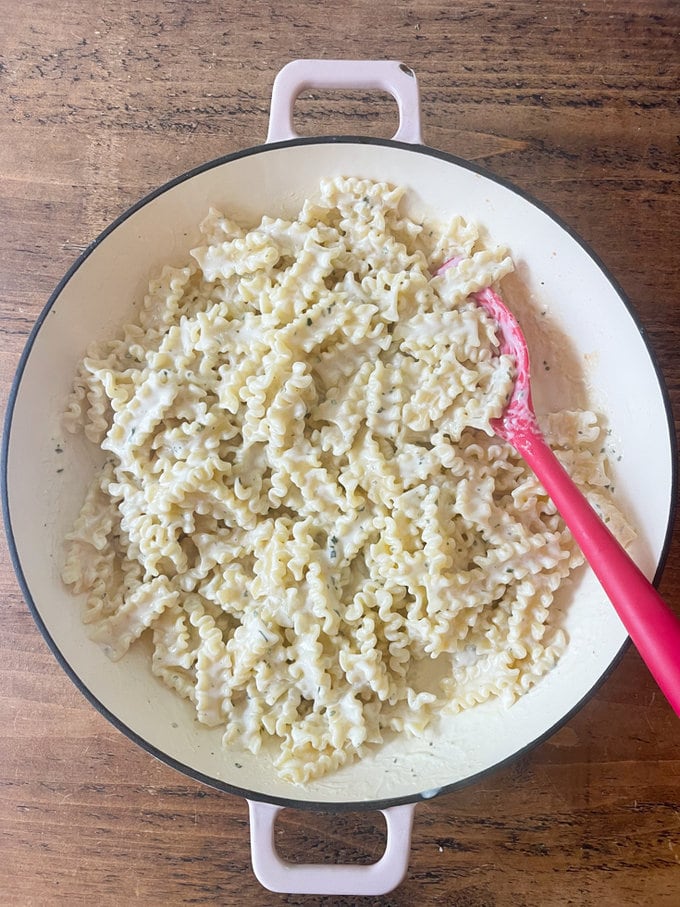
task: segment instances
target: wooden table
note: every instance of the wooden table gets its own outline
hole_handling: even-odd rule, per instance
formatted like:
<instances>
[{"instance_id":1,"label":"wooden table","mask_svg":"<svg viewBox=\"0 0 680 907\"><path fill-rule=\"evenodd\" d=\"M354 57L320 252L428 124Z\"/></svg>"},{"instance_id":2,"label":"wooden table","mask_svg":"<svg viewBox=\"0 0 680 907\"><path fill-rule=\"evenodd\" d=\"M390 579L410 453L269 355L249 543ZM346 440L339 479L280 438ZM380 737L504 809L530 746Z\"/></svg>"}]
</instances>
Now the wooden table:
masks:
<instances>
[{"instance_id":1,"label":"wooden table","mask_svg":"<svg viewBox=\"0 0 680 907\"><path fill-rule=\"evenodd\" d=\"M273 75L290 59L311 56L403 59L419 73L427 144L470 159L535 194L590 243L632 299L657 353L676 413L680 413L678 224L680 220L678 117L680 6L673 0L563 0L368 2L349 0L342 8L300 0L236 2L1 0L0 183L1 391L3 406L27 333L54 286L77 254L118 214L153 187L207 160L264 140ZM410 871L405 884L383 899L278 896L261 889L250 871L245 801L195 784L139 750L92 709L55 663L23 603L4 542L0 564L2 611L0 627L0 903L12 905L341 904L429 905L642 905L676 907L680 904L680 725L632 649L584 708L546 743L480 783L417 808ZM278 835L283 854L371 861L382 851L381 821L375 814L328 816L286 812ZM297 105L302 131L391 135L396 121L392 101L365 92L327 99L316 92ZM660 589L680 611L680 545L672 547Z\"/></svg>"}]
</instances>

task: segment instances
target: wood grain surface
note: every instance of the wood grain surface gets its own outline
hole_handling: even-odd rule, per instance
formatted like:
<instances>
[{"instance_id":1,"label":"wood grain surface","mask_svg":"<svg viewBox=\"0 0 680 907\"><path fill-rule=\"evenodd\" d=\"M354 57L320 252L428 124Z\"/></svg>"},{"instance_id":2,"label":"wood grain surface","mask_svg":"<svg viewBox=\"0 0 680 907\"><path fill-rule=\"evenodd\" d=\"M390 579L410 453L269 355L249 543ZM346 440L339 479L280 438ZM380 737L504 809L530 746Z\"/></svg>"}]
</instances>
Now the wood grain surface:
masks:
<instances>
[{"instance_id":1,"label":"wood grain surface","mask_svg":"<svg viewBox=\"0 0 680 907\"><path fill-rule=\"evenodd\" d=\"M632 300L657 354L676 414L680 413L679 174L680 5L672 0L627 0L476 2L469 0L351 0L336 6L305 0L171 2L167 0L0 0L0 338L0 392L3 409L27 334L58 280L79 253L115 217L152 188L208 160L265 140L272 80L283 64L298 57L398 58L415 68L420 80L426 143L480 164L535 195L591 244ZM385 898L329 898L271 894L259 886L250 869L246 802L200 785L156 761L108 724L82 697L53 659L23 602L4 540L0 554L0 903L9 905L364 904L482 907L577 905L680 906L680 725L632 649L584 708L547 742L477 784L417 807L410 869L406 882ZM293 858L375 861L383 847L382 818L375 814L328 815L286 811L277 832L281 853ZM307 91L296 107L300 132L392 135L396 122L394 103L381 93L357 92L332 96ZM680 545L672 547L659 589L680 612Z\"/></svg>"}]
</instances>

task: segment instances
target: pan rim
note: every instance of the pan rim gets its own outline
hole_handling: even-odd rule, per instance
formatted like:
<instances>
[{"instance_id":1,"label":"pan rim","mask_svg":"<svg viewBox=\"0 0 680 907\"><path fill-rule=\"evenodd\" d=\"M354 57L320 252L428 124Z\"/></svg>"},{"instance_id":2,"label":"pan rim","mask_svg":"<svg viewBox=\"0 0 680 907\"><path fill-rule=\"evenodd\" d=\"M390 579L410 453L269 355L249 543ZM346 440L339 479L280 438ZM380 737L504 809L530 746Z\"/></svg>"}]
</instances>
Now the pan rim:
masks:
<instances>
[{"instance_id":1,"label":"pan rim","mask_svg":"<svg viewBox=\"0 0 680 907\"><path fill-rule=\"evenodd\" d=\"M39 315L26 341L9 393L3 429L0 474L3 515L11 560L23 597L44 639L61 667L91 705L119 731L154 757L193 780L223 792L253 800L290 808L334 812L382 810L431 798L434 792L422 791L395 797L356 801L306 800L267 794L241 787L207 775L165 753L127 726L96 697L70 664L52 637L33 598L24 574L12 527L8 481L8 465L13 415L25 368L42 325L68 283L89 257L111 233L138 211L162 195L196 176L239 159L284 148L324 144L347 145L353 144L387 146L439 159L477 174L505 188L542 212L573 239L597 266L618 295L640 335L653 368L665 413L671 460L670 502L663 544L653 582L658 585L669 554L677 508L677 442L669 393L658 359L647 333L629 299L597 254L561 217L526 191L474 163L426 145L364 136L339 135L316 137L305 137L254 146L222 156L197 166L170 180L145 195L115 218L86 248L75 260L58 283ZM435 793L440 796L474 783L507 765L541 744L569 721L595 693L619 664L631 641L627 639L587 693L565 714L543 732L507 757L480 771L443 786Z\"/></svg>"}]
</instances>

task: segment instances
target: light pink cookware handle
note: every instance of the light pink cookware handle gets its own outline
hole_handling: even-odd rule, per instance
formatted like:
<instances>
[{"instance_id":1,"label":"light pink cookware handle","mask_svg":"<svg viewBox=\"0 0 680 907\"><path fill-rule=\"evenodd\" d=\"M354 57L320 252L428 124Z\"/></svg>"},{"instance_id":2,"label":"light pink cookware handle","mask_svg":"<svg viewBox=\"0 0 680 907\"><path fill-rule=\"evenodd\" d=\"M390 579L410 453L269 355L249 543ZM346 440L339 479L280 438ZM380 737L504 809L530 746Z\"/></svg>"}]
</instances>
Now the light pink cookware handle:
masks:
<instances>
[{"instance_id":1,"label":"light pink cookware handle","mask_svg":"<svg viewBox=\"0 0 680 907\"><path fill-rule=\"evenodd\" d=\"M282 807L249 799L251 854L253 870L259 882L267 889L281 893L328 895L383 895L396 888L405 877L409 860L414 804L407 804L382 810L387 826L387 839L385 852L380 860L370 865L332 864L292 864L281 859L276 850L274 835L275 820Z\"/></svg>"},{"instance_id":2,"label":"light pink cookware handle","mask_svg":"<svg viewBox=\"0 0 680 907\"><path fill-rule=\"evenodd\" d=\"M295 100L302 91L313 88L330 90L343 89L380 89L392 95L397 102L399 114L399 127L392 139L417 144L422 143L419 92L416 76L410 68L397 61L329 60L294 60L279 71L273 86L267 142L275 142L299 137L293 126L293 112Z\"/></svg>"}]
</instances>

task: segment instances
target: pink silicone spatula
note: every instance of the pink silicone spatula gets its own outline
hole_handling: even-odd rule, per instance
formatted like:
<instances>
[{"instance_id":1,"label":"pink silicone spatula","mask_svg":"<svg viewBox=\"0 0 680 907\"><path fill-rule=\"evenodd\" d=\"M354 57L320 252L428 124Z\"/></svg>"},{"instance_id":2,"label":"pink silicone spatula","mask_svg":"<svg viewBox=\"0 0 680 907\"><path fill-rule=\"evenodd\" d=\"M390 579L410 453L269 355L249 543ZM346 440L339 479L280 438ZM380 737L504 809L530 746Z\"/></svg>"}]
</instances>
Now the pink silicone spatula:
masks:
<instances>
[{"instance_id":1,"label":"pink silicone spatula","mask_svg":"<svg viewBox=\"0 0 680 907\"><path fill-rule=\"evenodd\" d=\"M500 325L501 353L514 357L517 372L513 392L502 416L491 423L498 436L511 444L533 470L563 518L620 617L641 656L676 713L680 716L680 621L601 520L575 485L543 437L536 420L531 396L529 355L526 341L517 321L499 296L490 287L473 294L476 301Z\"/></svg>"}]
</instances>

